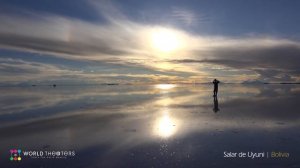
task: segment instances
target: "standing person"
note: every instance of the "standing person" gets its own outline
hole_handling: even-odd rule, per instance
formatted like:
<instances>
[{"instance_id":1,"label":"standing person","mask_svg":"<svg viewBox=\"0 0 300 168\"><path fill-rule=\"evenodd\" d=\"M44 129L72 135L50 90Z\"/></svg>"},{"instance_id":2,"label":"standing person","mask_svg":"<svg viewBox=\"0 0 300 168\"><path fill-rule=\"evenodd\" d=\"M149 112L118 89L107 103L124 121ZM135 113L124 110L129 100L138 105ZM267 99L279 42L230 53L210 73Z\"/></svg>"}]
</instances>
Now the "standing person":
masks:
<instances>
[{"instance_id":1,"label":"standing person","mask_svg":"<svg viewBox=\"0 0 300 168\"><path fill-rule=\"evenodd\" d=\"M214 92L213 90L214 95L212 96L217 96L218 92L218 83L219 83L221 82L216 79L213 80L214 88Z\"/></svg>"}]
</instances>

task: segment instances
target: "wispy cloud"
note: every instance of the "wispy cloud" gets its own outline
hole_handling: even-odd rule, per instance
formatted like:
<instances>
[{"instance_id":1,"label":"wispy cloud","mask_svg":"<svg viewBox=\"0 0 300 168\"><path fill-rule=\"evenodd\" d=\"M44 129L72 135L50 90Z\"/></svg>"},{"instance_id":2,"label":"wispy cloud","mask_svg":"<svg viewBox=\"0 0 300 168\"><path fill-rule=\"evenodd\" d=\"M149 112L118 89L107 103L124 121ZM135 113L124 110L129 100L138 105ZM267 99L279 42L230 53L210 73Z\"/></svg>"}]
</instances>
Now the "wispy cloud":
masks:
<instances>
[{"instance_id":1,"label":"wispy cloud","mask_svg":"<svg viewBox=\"0 0 300 168\"><path fill-rule=\"evenodd\" d=\"M270 80L283 80L287 79L298 80L300 55L300 43L296 41L268 36L246 36L238 38L219 36L210 36L198 34L193 34L177 28L160 25L153 25L134 22L129 19L117 8L109 2L99 2L91 1L92 9L105 18L106 22L89 22L78 19L43 13L23 16L19 15L4 14L0 16L0 47L22 51L27 51L51 55L68 59L82 61L94 61L108 64L118 64L134 68L139 67L150 71L143 79L158 81L157 75L161 75L160 80L194 80L198 76L200 81L207 81L212 76L224 76L223 80L236 81L245 80L245 76L255 76L259 79ZM61 68L53 65L19 62L15 60L8 61L1 59L2 73L13 73L17 76L27 71L41 72L45 71L44 75L53 78L58 74L58 78L63 76L71 78L80 76L93 80L95 75ZM167 53L160 51L153 47L152 34L163 29L172 33L172 39L178 40L178 45L175 50ZM193 12L180 8L173 8L173 16L189 25L197 22L198 18ZM118 74L120 79L137 81L142 78L132 70L129 74ZM25 78L39 78L43 76L29 75ZM4 77L1 81L10 81L13 79ZM20 63L23 66L17 67ZM53 73L49 73L53 69Z\"/></svg>"},{"instance_id":2,"label":"wispy cloud","mask_svg":"<svg viewBox=\"0 0 300 168\"><path fill-rule=\"evenodd\" d=\"M203 64L220 65L226 67L230 67L234 69L245 70L250 70L255 73L257 73L260 80L267 81L284 81L294 79L300 74L299 69L300 67L298 63L296 63L300 61L300 42L291 41L286 39L280 39L268 37L269 38L259 38L230 39L216 40L219 41L211 45L212 46L205 49L193 51L194 55L194 59L190 59L170 60L173 62L187 64Z\"/></svg>"},{"instance_id":3,"label":"wispy cloud","mask_svg":"<svg viewBox=\"0 0 300 168\"><path fill-rule=\"evenodd\" d=\"M111 83L109 82L126 83L130 82L133 83L155 83L172 81L177 82L184 80L184 78L177 74L168 73L164 74L159 72L145 73L109 73L106 71L103 72L99 71L95 72L93 71L79 70L75 70L68 67L55 65L44 63L28 61L25 61L21 59L4 58L0 58L0 69L1 81L2 83L17 84L21 83L34 84L47 84L55 82L58 82L58 84L68 84L91 83Z\"/></svg>"},{"instance_id":4,"label":"wispy cloud","mask_svg":"<svg viewBox=\"0 0 300 168\"><path fill-rule=\"evenodd\" d=\"M189 25L196 24L198 22L199 16L198 16L193 12L189 10L181 8L175 7L172 10L172 16L184 23L184 24Z\"/></svg>"}]
</instances>

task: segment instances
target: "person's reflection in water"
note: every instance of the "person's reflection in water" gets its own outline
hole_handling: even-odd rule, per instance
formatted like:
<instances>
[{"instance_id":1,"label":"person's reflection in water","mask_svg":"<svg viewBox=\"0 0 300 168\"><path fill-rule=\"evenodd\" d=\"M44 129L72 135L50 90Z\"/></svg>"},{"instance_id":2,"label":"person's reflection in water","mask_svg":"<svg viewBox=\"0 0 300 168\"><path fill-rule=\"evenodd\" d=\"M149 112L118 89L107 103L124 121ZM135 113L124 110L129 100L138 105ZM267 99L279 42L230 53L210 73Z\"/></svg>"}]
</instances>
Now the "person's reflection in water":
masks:
<instances>
[{"instance_id":1,"label":"person's reflection in water","mask_svg":"<svg viewBox=\"0 0 300 168\"><path fill-rule=\"evenodd\" d=\"M213 99L214 101L214 106L213 110L216 114L219 110L220 111L218 104L218 97L216 96L215 95Z\"/></svg>"}]
</instances>

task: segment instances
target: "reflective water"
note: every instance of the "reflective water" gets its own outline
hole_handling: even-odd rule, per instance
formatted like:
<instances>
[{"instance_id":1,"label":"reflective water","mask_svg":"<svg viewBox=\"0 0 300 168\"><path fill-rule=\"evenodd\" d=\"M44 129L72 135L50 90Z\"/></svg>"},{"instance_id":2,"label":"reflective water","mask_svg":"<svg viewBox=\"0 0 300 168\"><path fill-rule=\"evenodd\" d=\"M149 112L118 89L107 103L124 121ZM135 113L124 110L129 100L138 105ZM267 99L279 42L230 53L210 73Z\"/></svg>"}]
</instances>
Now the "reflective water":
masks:
<instances>
[{"instance_id":1,"label":"reflective water","mask_svg":"<svg viewBox=\"0 0 300 168\"><path fill-rule=\"evenodd\" d=\"M212 97L212 86L206 85L179 85L162 84L158 85L125 85L103 86L58 86L54 88L49 86L23 87L0 87L0 144L1 158L0 165L4 167L242 167L252 167L257 164L263 167L300 167L299 161L300 157L300 85L220 85L218 97ZM74 150L76 153L75 157L64 159L34 159L25 157L19 162L9 160L11 148L19 148L23 150ZM236 158L224 158L224 151L231 152L270 152L289 152L289 158Z\"/></svg>"}]
</instances>

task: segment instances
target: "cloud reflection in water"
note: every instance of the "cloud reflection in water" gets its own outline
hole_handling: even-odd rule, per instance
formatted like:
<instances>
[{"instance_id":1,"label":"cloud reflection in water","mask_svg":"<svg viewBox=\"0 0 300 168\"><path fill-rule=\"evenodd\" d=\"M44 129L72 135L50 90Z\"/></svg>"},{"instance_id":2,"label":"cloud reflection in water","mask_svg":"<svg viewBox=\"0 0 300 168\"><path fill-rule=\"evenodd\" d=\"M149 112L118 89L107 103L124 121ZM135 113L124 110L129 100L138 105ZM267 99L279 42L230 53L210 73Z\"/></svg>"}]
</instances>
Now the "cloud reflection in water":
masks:
<instances>
[{"instance_id":1,"label":"cloud reflection in water","mask_svg":"<svg viewBox=\"0 0 300 168\"><path fill-rule=\"evenodd\" d=\"M135 155L138 148L143 154L152 153L156 158L160 153L156 151L157 144L166 146L163 151L169 156L171 151L176 153L176 158L183 159L187 155L195 154L194 160L199 159L201 154L207 152L218 157L221 151L216 146L226 147L226 150L235 148L237 144L247 150L256 145L258 149L274 149L279 146L284 147L284 150L298 152L295 146L300 145L299 125L300 117L299 110L300 90L298 85L283 86L279 85L224 85L220 86L219 108L223 110L215 114L212 110L213 105L212 86L206 85L186 86L180 85L176 86L167 84L163 85L130 86L132 85L85 87L58 87L52 90L46 87L24 88L1 88L0 100L3 100L0 116L1 125L0 130L0 150L5 151L11 146L17 144L23 147L34 149L41 148L46 145L53 149L71 147L80 152L87 150L100 148L91 158L104 158L99 160L93 160L97 163L106 163L105 159L123 160L126 164L130 160L123 157L132 151ZM280 144L288 138L290 143ZM260 141L252 141L254 136ZM4 101L8 99L13 101Z\"/></svg>"}]
</instances>

